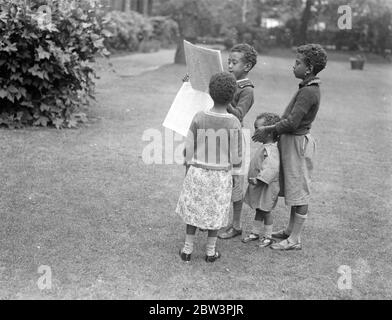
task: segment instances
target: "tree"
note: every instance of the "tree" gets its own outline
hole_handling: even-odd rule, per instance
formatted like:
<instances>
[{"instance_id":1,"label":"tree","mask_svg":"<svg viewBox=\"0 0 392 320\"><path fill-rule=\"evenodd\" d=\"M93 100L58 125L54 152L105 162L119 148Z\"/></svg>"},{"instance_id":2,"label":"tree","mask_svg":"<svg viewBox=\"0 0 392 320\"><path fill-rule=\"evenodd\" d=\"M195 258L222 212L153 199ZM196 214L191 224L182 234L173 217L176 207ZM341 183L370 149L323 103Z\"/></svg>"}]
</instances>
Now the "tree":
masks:
<instances>
[{"instance_id":1,"label":"tree","mask_svg":"<svg viewBox=\"0 0 392 320\"><path fill-rule=\"evenodd\" d=\"M169 16L178 23L180 35L177 42L177 50L176 50L174 62L178 64L185 64L185 56L183 44L183 40L185 39L193 43L195 43L203 28L205 30L205 24L209 24L212 20L211 15L207 6L205 0L160 0L160 6L156 9L156 13Z\"/></svg>"},{"instance_id":2,"label":"tree","mask_svg":"<svg viewBox=\"0 0 392 320\"><path fill-rule=\"evenodd\" d=\"M386 48L391 49L392 45L392 2L387 0L352 0L349 4L352 10L352 30L339 30L337 23L337 14L339 6L347 5L347 0L314 0L314 4L312 8L312 20L325 22L328 30L335 32L335 37L328 40L334 43L337 48L344 45L352 50L369 50L374 52L383 54Z\"/></svg>"},{"instance_id":3,"label":"tree","mask_svg":"<svg viewBox=\"0 0 392 320\"><path fill-rule=\"evenodd\" d=\"M130 10L136 11L140 13L146 15L151 15L154 0L102 0L102 2L104 2L108 4L112 9L127 12Z\"/></svg>"},{"instance_id":4,"label":"tree","mask_svg":"<svg viewBox=\"0 0 392 320\"><path fill-rule=\"evenodd\" d=\"M312 15L311 17L312 12L311 11L313 3L313 0L306 0L306 2L304 10L302 14L301 20L296 40L296 44L298 45L305 44L307 40L307 34L308 26L310 22Z\"/></svg>"}]
</instances>

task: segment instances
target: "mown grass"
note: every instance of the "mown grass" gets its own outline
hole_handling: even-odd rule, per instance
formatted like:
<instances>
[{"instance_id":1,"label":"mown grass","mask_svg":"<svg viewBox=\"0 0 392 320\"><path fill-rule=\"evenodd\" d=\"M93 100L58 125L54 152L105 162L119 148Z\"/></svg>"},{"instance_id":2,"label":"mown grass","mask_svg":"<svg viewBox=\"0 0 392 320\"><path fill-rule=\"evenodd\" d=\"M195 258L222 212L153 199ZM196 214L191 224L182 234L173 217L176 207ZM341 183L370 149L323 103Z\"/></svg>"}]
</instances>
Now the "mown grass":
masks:
<instances>
[{"instance_id":1,"label":"mown grass","mask_svg":"<svg viewBox=\"0 0 392 320\"><path fill-rule=\"evenodd\" d=\"M206 264L203 259L206 233L197 234L196 250L189 265L181 262L177 253L183 242L185 227L174 211L183 180L184 168L178 165L145 165L140 157L147 142L141 141L145 129L155 128L163 133L162 122L180 85L186 67L169 64L142 74L143 68L154 67L168 60L167 52L160 54L117 58L113 61L117 74L102 69L97 91L97 105L89 111L92 123L76 130L28 129L13 131L0 129L0 298L5 299L334 299L392 299L391 235L391 173L392 95L390 89L392 69L388 64L367 64L364 71L350 71L348 62L330 61L322 75L322 105L312 131L318 143L318 156L313 185L313 196L308 220L302 237L304 249L299 252L276 252L241 243L240 239L217 242L223 256L216 264ZM291 71L292 59L274 56L262 56L250 77L256 85L256 103L246 118L245 126L251 128L256 114L265 111L273 111L280 114L298 87ZM37 284L40 274L36 271L41 264L52 268L53 284L51 290L39 290ZM352 290L339 290L337 284L341 264L352 267ZM288 210L281 199L275 212L275 228L284 227L288 218ZM244 206L244 229L249 232L254 212Z\"/></svg>"}]
</instances>

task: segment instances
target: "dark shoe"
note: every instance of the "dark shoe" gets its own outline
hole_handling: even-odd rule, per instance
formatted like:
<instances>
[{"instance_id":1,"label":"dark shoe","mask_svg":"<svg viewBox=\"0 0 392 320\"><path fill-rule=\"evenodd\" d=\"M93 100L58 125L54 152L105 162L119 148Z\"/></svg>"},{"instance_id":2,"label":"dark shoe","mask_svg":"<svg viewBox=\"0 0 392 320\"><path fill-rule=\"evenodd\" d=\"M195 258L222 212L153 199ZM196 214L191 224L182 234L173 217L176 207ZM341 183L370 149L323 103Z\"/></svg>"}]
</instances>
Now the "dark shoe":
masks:
<instances>
[{"instance_id":1,"label":"dark shoe","mask_svg":"<svg viewBox=\"0 0 392 320\"><path fill-rule=\"evenodd\" d=\"M186 262L189 262L191 259L191 254L187 254L182 251L182 249L180 249L179 254L182 260Z\"/></svg>"},{"instance_id":2,"label":"dark shoe","mask_svg":"<svg viewBox=\"0 0 392 320\"><path fill-rule=\"evenodd\" d=\"M283 230L280 230L274 233L272 233L272 237L274 238L286 240L290 235L285 233L285 229L281 229Z\"/></svg>"},{"instance_id":3,"label":"dark shoe","mask_svg":"<svg viewBox=\"0 0 392 320\"><path fill-rule=\"evenodd\" d=\"M229 227L226 231L219 235L218 234L218 238L223 239L227 239L234 238L234 237L242 235L242 230L238 230L233 227Z\"/></svg>"},{"instance_id":4,"label":"dark shoe","mask_svg":"<svg viewBox=\"0 0 392 320\"><path fill-rule=\"evenodd\" d=\"M269 246L276 242L276 241L271 238L263 237L260 240L260 242L258 246L260 248L264 248Z\"/></svg>"},{"instance_id":5,"label":"dark shoe","mask_svg":"<svg viewBox=\"0 0 392 320\"><path fill-rule=\"evenodd\" d=\"M285 251L294 250L301 250L302 248L302 246L300 242L296 243L292 243L287 239L278 243L271 245L270 249L277 250Z\"/></svg>"},{"instance_id":6,"label":"dark shoe","mask_svg":"<svg viewBox=\"0 0 392 320\"><path fill-rule=\"evenodd\" d=\"M216 251L215 250L215 255L211 256L206 255L205 260L207 262L212 262L210 263L214 262L221 257L221 256L220 252Z\"/></svg>"},{"instance_id":7,"label":"dark shoe","mask_svg":"<svg viewBox=\"0 0 392 320\"><path fill-rule=\"evenodd\" d=\"M252 233L249 234L249 235L242 239L243 244L244 243L247 243L253 241L255 241L259 239L259 235Z\"/></svg>"}]
</instances>

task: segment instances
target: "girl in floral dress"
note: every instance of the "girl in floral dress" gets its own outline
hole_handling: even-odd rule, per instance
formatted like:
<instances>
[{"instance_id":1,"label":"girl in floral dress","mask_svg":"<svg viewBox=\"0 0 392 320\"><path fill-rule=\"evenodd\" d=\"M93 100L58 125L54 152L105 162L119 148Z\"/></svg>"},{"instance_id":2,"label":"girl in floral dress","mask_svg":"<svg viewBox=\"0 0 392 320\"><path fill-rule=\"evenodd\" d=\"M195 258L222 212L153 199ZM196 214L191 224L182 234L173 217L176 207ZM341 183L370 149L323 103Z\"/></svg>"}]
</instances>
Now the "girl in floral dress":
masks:
<instances>
[{"instance_id":1,"label":"girl in floral dress","mask_svg":"<svg viewBox=\"0 0 392 320\"><path fill-rule=\"evenodd\" d=\"M223 72L212 76L209 86L209 92L214 102L214 106L209 110L198 112L193 118L186 141L186 163L189 167L177 205L176 212L186 224L186 234L184 247L179 252L182 261L190 261L193 250L194 239L197 228L208 230L205 261L213 262L222 256L219 252L215 250L218 230L228 225L231 199L233 174L236 168L241 168L241 141L241 124L235 116L227 112L227 106L232 100L237 87L236 79L229 73Z\"/></svg>"}]
</instances>

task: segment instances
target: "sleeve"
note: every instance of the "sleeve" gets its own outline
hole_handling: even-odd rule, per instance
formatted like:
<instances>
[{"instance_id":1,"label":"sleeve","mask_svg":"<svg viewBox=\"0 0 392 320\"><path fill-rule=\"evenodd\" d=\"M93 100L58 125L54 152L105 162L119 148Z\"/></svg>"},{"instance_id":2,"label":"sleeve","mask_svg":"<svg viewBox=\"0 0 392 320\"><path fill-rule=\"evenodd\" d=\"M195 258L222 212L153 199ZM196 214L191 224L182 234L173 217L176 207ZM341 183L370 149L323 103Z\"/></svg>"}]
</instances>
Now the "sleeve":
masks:
<instances>
[{"instance_id":1,"label":"sleeve","mask_svg":"<svg viewBox=\"0 0 392 320\"><path fill-rule=\"evenodd\" d=\"M242 164L242 132L241 125L238 119L235 119L235 122L233 127L230 131L230 156L231 162L233 166L233 175L236 169L240 169Z\"/></svg>"},{"instance_id":2,"label":"sleeve","mask_svg":"<svg viewBox=\"0 0 392 320\"><path fill-rule=\"evenodd\" d=\"M198 114L196 114L193 119L189 128L185 143L184 155L186 164L191 161L195 152L196 144L197 140Z\"/></svg>"},{"instance_id":3,"label":"sleeve","mask_svg":"<svg viewBox=\"0 0 392 320\"><path fill-rule=\"evenodd\" d=\"M235 108L231 103L229 106L229 112L235 115L241 122L252 106L254 102L254 98L253 89L250 87L245 87L240 94L238 103L237 104Z\"/></svg>"},{"instance_id":4,"label":"sleeve","mask_svg":"<svg viewBox=\"0 0 392 320\"><path fill-rule=\"evenodd\" d=\"M315 102L316 98L313 92L306 88L302 88L299 92L295 100L294 105L291 112L287 117L276 124L276 130L278 134L286 133L290 133L298 128L305 114L307 114Z\"/></svg>"},{"instance_id":5,"label":"sleeve","mask_svg":"<svg viewBox=\"0 0 392 320\"><path fill-rule=\"evenodd\" d=\"M279 178L279 155L273 152L269 153L268 153L267 157L265 157L260 171L256 178L261 181L267 184L269 184L273 181Z\"/></svg>"}]
</instances>

